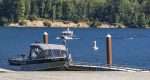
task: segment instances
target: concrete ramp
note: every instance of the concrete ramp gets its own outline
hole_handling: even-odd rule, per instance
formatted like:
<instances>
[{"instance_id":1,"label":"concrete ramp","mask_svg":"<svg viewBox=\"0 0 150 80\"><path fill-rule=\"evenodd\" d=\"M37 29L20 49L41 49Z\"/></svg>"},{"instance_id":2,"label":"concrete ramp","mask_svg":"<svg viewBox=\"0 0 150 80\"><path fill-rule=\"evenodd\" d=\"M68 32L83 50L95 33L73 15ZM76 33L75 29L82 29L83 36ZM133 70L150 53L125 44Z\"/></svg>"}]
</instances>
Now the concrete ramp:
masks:
<instances>
[{"instance_id":1,"label":"concrete ramp","mask_svg":"<svg viewBox=\"0 0 150 80\"><path fill-rule=\"evenodd\" d=\"M0 73L5 72L16 72L14 71L2 68L0 68Z\"/></svg>"},{"instance_id":2,"label":"concrete ramp","mask_svg":"<svg viewBox=\"0 0 150 80\"><path fill-rule=\"evenodd\" d=\"M0 76L0 80L150 80L150 73L136 72L134 73L130 72L114 71L46 71L44 72L40 71L24 72L20 71L22 72L15 72L1 73Z\"/></svg>"}]
</instances>

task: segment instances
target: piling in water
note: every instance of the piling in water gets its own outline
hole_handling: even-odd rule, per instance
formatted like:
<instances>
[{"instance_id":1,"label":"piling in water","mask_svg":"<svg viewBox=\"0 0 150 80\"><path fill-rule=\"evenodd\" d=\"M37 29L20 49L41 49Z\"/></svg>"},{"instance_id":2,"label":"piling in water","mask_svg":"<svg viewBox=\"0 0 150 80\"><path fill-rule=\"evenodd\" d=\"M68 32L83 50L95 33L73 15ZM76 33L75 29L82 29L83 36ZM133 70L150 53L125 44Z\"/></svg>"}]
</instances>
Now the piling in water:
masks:
<instances>
[{"instance_id":1,"label":"piling in water","mask_svg":"<svg viewBox=\"0 0 150 80\"><path fill-rule=\"evenodd\" d=\"M43 36L43 40L44 44L48 44L48 33L46 31ZM44 53L45 57L48 57L48 50L45 50Z\"/></svg>"},{"instance_id":2,"label":"piling in water","mask_svg":"<svg viewBox=\"0 0 150 80\"><path fill-rule=\"evenodd\" d=\"M43 36L43 38L44 44L48 44L48 33L46 31Z\"/></svg>"},{"instance_id":3,"label":"piling in water","mask_svg":"<svg viewBox=\"0 0 150 80\"><path fill-rule=\"evenodd\" d=\"M108 34L106 38L106 42L107 50L107 65L110 66L112 65L112 44L111 35Z\"/></svg>"}]
</instances>

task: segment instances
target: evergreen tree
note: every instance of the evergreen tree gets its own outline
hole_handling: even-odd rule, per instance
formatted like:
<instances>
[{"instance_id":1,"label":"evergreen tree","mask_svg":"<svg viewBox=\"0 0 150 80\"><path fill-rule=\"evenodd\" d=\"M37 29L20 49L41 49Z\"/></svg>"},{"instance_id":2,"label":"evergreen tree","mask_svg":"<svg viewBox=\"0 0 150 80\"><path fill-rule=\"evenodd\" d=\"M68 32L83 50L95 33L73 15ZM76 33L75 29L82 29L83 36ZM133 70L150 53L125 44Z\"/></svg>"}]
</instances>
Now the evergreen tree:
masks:
<instances>
[{"instance_id":1,"label":"evergreen tree","mask_svg":"<svg viewBox=\"0 0 150 80\"><path fill-rule=\"evenodd\" d=\"M66 20L70 20L70 19L72 15L71 12L72 14L71 10L71 6L69 1L64 1L63 4L62 11L63 15L63 19Z\"/></svg>"},{"instance_id":2,"label":"evergreen tree","mask_svg":"<svg viewBox=\"0 0 150 80\"><path fill-rule=\"evenodd\" d=\"M140 13L142 14L139 16L139 22L138 23L140 26L148 24L148 22L147 21L144 13Z\"/></svg>"},{"instance_id":3,"label":"evergreen tree","mask_svg":"<svg viewBox=\"0 0 150 80\"><path fill-rule=\"evenodd\" d=\"M46 0L39 0L38 2L39 6L38 4L39 8L38 7L39 10L39 16L40 18L44 17L44 13L45 5Z\"/></svg>"},{"instance_id":4,"label":"evergreen tree","mask_svg":"<svg viewBox=\"0 0 150 80\"><path fill-rule=\"evenodd\" d=\"M0 0L0 12L1 10L0 17L1 18L0 21L2 23L6 23L17 22L25 18L26 19L30 19L32 20L38 18L44 18L56 20L58 19L61 20L69 20L77 22L84 21L90 21L95 22L93 21L97 20L101 22L116 23L122 23L130 27L131 26L141 27L146 25L150 25L150 0Z\"/></svg>"},{"instance_id":5,"label":"evergreen tree","mask_svg":"<svg viewBox=\"0 0 150 80\"><path fill-rule=\"evenodd\" d=\"M24 18L25 12L25 0L19 0L19 12L18 19L21 20Z\"/></svg>"},{"instance_id":6,"label":"evergreen tree","mask_svg":"<svg viewBox=\"0 0 150 80\"><path fill-rule=\"evenodd\" d=\"M62 3L63 5L62 0L59 0L56 4L56 17L57 19L61 19L62 17Z\"/></svg>"},{"instance_id":7,"label":"evergreen tree","mask_svg":"<svg viewBox=\"0 0 150 80\"><path fill-rule=\"evenodd\" d=\"M27 18L28 19L30 14L31 8L31 0L26 0L25 3L25 18Z\"/></svg>"},{"instance_id":8,"label":"evergreen tree","mask_svg":"<svg viewBox=\"0 0 150 80\"><path fill-rule=\"evenodd\" d=\"M56 7L54 6L53 5L50 11L50 18L54 20L56 19Z\"/></svg>"},{"instance_id":9,"label":"evergreen tree","mask_svg":"<svg viewBox=\"0 0 150 80\"><path fill-rule=\"evenodd\" d=\"M50 14L51 6L51 0L46 0L45 4L44 17L45 18L50 18Z\"/></svg>"},{"instance_id":10,"label":"evergreen tree","mask_svg":"<svg viewBox=\"0 0 150 80\"><path fill-rule=\"evenodd\" d=\"M31 0L31 9L30 13L31 11L30 16L31 21L32 20L38 17L39 15L38 16L38 11L37 0Z\"/></svg>"}]
</instances>

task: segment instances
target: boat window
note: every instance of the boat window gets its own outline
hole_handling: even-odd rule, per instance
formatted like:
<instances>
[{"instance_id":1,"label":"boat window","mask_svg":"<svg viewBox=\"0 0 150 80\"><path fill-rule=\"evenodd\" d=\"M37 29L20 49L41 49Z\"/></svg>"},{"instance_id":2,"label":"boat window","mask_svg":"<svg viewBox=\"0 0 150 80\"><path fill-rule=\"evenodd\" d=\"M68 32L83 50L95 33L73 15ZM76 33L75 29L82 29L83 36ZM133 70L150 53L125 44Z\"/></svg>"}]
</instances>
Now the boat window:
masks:
<instances>
[{"instance_id":1,"label":"boat window","mask_svg":"<svg viewBox=\"0 0 150 80\"><path fill-rule=\"evenodd\" d=\"M41 49L37 48L33 48L31 51L31 58L37 58L38 56L42 51Z\"/></svg>"},{"instance_id":2,"label":"boat window","mask_svg":"<svg viewBox=\"0 0 150 80\"><path fill-rule=\"evenodd\" d=\"M38 55L38 58L45 58L47 55L48 51L44 51Z\"/></svg>"},{"instance_id":3,"label":"boat window","mask_svg":"<svg viewBox=\"0 0 150 80\"><path fill-rule=\"evenodd\" d=\"M52 50L49 50L48 52L48 56L49 58L53 57Z\"/></svg>"},{"instance_id":4,"label":"boat window","mask_svg":"<svg viewBox=\"0 0 150 80\"><path fill-rule=\"evenodd\" d=\"M64 33L63 33L62 35L68 35Z\"/></svg>"},{"instance_id":5,"label":"boat window","mask_svg":"<svg viewBox=\"0 0 150 80\"><path fill-rule=\"evenodd\" d=\"M36 58L37 56L37 55L32 49L31 51L31 58Z\"/></svg>"},{"instance_id":6,"label":"boat window","mask_svg":"<svg viewBox=\"0 0 150 80\"><path fill-rule=\"evenodd\" d=\"M66 57L66 51L62 50L61 51L61 55L62 57Z\"/></svg>"},{"instance_id":7,"label":"boat window","mask_svg":"<svg viewBox=\"0 0 150 80\"><path fill-rule=\"evenodd\" d=\"M52 50L54 57L61 57L60 51L58 50Z\"/></svg>"}]
</instances>

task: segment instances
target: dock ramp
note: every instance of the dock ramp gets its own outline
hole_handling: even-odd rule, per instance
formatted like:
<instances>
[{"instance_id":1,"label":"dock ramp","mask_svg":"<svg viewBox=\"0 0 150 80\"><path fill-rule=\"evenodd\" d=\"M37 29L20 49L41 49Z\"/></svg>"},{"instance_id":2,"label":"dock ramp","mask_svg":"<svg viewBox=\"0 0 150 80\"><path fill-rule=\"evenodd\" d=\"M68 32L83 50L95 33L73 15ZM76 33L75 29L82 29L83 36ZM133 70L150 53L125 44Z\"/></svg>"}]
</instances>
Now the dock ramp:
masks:
<instances>
[{"instance_id":1,"label":"dock ramp","mask_svg":"<svg viewBox=\"0 0 150 80\"><path fill-rule=\"evenodd\" d=\"M68 70L75 71L117 71L132 72L150 72L150 70L149 69L145 69L135 68L122 66L110 65L112 66L99 64L94 64L79 62L73 62L75 63L71 63L68 69Z\"/></svg>"}]
</instances>

